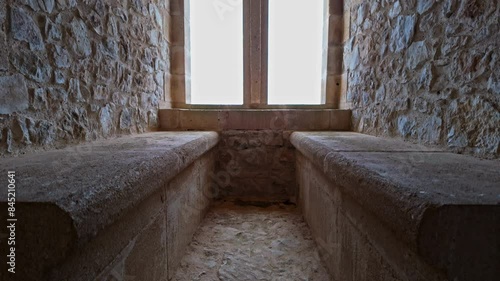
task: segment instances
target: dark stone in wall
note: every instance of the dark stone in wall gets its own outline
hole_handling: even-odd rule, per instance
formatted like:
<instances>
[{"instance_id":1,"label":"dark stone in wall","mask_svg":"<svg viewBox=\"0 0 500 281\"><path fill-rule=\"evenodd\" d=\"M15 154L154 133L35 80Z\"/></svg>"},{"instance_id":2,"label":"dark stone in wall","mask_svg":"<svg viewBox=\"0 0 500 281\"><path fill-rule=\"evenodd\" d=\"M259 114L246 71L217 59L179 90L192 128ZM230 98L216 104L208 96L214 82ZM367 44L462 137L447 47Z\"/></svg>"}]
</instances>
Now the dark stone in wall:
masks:
<instances>
[{"instance_id":1,"label":"dark stone in wall","mask_svg":"<svg viewBox=\"0 0 500 281\"><path fill-rule=\"evenodd\" d=\"M52 75L52 68L47 62L46 58L38 56L37 54L29 51L22 50L20 51L14 51L10 57L12 65L22 74L36 82L43 83L49 83Z\"/></svg>"},{"instance_id":2,"label":"dark stone in wall","mask_svg":"<svg viewBox=\"0 0 500 281\"><path fill-rule=\"evenodd\" d=\"M11 30L13 38L17 40L26 42L29 44L31 51L40 51L45 49L45 47L40 30L36 23L24 9L16 7L11 8Z\"/></svg>"},{"instance_id":3,"label":"dark stone in wall","mask_svg":"<svg viewBox=\"0 0 500 281\"><path fill-rule=\"evenodd\" d=\"M3 32L3 27L6 17L6 1L2 1L0 4L0 28Z\"/></svg>"},{"instance_id":4,"label":"dark stone in wall","mask_svg":"<svg viewBox=\"0 0 500 281\"><path fill-rule=\"evenodd\" d=\"M10 114L16 112L21 112L27 109L29 105L28 92L25 81L22 75L17 74L12 76L0 77L0 114Z\"/></svg>"},{"instance_id":5,"label":"dark stone in wall","mask_svg":"<svg viewBox=\"0 0 500 281\"><path fill-rule=\"evenodd\" d=\"M406 48L410 45L414 35L415 31L416 19L416 15L410 16L399 16L396 20L396 27L392 30L389 47L391 51L396 53L400 52Z\"/></svg>"},{"instance_id":6,"label":"dark stone in wall","mask_svg":"<svg viewBox=\"0 0 500 281\"><path fill-rule=\"evenodd\" d=\"M9 56L8 52L6 36L1 30L0 33L0 50L3 50L1 51L0 52L0 72L9 70L9 63L8 56Z\"/></svg>"}]
</instances>

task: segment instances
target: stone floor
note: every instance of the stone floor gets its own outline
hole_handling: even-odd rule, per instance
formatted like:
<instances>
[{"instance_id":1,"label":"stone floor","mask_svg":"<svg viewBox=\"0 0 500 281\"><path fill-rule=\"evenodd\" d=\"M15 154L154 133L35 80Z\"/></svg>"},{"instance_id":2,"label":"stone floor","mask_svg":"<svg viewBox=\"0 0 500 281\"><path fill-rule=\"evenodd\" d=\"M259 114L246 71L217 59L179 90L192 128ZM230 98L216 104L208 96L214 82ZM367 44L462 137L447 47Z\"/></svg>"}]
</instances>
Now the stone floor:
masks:
<instances>
[{"instance_id":1,"label":"stone floor","mask_svg":"<svg viewBox=\"0 0 500 281\"><path fill-rule=\"evenodd\" d=\"M209 280L233 281L256 280L300 280L325 281L330 279L319 258L316 245L312 239L310 231L296 207L292 205L279 204L269 205L265 204L251 205L241 202L225 202L216 204L207 215L188 248L174 279L178 281Z\"/></svg>"}]
</instances>

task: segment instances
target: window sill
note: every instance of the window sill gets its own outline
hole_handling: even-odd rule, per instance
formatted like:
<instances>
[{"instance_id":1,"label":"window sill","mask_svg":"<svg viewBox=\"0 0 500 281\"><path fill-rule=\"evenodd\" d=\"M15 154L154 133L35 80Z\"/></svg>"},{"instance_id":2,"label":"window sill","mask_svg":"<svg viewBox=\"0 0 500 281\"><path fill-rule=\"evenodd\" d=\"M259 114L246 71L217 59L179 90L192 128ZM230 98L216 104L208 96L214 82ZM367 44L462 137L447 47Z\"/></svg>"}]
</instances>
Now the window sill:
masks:
<instances>
[{"instance_id":1,"label":"window sill","mask_svg":"<svg viewBox=\"0 0 500 281\"><path fill-rule=\"evenodd\" d=\"M235 130L290 130L313 131L346 131L350 130L351 120L351 110L311 108L311 107L295 109L287 107L286 109L267 109L263 108L257 109L229 108L179 109L160 109L159 115L160 121L160 130L167 131L210 130L216 131Z\"/></svg>"}]
</instances>

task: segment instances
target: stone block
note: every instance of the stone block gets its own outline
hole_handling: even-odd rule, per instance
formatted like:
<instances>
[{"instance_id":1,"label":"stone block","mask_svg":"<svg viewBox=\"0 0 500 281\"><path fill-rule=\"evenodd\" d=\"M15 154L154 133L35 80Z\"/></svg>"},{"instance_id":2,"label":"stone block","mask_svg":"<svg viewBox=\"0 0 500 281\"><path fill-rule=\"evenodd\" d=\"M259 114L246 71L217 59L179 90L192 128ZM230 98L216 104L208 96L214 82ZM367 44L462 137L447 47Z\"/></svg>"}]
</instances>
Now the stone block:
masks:
<instances>
[{"instance_id":1,"label":"stone block","mask_svg":"<svg viewBox=\"0 0 500 281\"><path fill-rule=\"evenodd\" d=\"M41 83L47 83L51 80L52 74L52 69L47 59L39 56L33 52L21 50L19 51L13 51L10 56L10 60L12 64L18 71L34 81Z\"/></svg>"},{"instance_id":2,"label":"stone block","mask_svg":"<svg viewBox=\"0 0 500 281\"><path fill-rule=\"evenodd\" d=\"M329 27L328 43L330 46L335 45L339 45L343 43L344 22L343 15L330 15L329 18L329 24L328 29Z\"/></svg>"},{"instance_id":3,"label":"stone block","mask_svg":"<svg viewBox=\"0 0 500 281\"><path fill-rule=\"evenodd\" d=\"M420 14L422 14L429 10L434 6L435 2L436 1L428 0L418 0L417 3L417 12Z\"/></svg>"},{"instance_id":4,"label":"stone block","mask_svg":"<svg viewBox=\"0 0 500 281\"><path fill-rule=\"evenodd\" d=\"M9 54L9 49L7 46L7 42L6 35L4 32L0 31L0 50L2 50L0 53L0 71L8 71L9 69L9 58L8 60Z\"/></svg>"},{"instance_id":5,"label":"stone block","mask_svg":"<svg viewBox=\"0 0 500 281\"><path fill-rule=\"evenodd\" d=\"M186 72L185 68L186 68L185 52L185 48L182 46L174 46L170 49L171 51L171 73L174 75L184 75Z\"/></svg>"},{"instance_id":6,"label":"stone block","mask_svg":"<svg viewBox=\"0 0 500 281\"><path fill-rule=\"evenodd\" d=\"M45 18L45 35L47 38L46 40L49 42L60 42L62 39L62 31L61 27L57 24L54 24L49 18Z\"/></svg>"},{"instance_id":7,"label":"stone block","mask_svg":"<svg viewBox=\"0 0 500 281\"><path fill-rule=\"evenodd\" d=\"M227 114L225 128L223 129L234 129L238 128L246 130L253 130L257 129L270 128L275 129L284 128L285 124L282 114L276 112L266 111L253 111L249 112L243 111L228 111Z\"/></svg>"},{"instance_id":8,"label":"stone block","mask_svg":"<svg viewBox=\"0 0 500 281\"><path fill-rule=\"evenodd\" d=\"M161 212L153 223L145 228L134 240L134 244L130 253L127 257L124 263L124 280L130 279L139 280L167 280L167 233L166 214L165 212Z\"/></svg>"},{"instance_id":9,"label":"stone block","mask_svg":"<svg viewBox=\"0 0 500 281\"><path fill-rule=\"evenodd\" d=\"M209 153L196 163L192 164L179 174L168 184L167 193L167 241L168 269L168 279L172 278L183 256L185 251L208 208L212 199L211 195L206 193L206 185L207 180L206 176L211 172L207 169L213 168L213 155Z\"/></svg>"},{"instance_id":10,"label":"stone block","mask_svg":"<svg viewBox=\"0 0 500 281\"><path fill-rule=\"evenodd\" d=\"M421 41L417 42L414 42L408 49L406 53L406 55L407 67L412 70L414 70L426 63L433 55L431 55L430 51L425 42Z\"/></svg>"},{"instance_id":11,"label":"stone block","mask_svg":"<svg viewBox=\"0 0 500 281\"><path fill-rule=\"evenodd\" d=\"M195 110L191 109L187 110L177 109L162 109L159 111L179 111L179 121L173 121L179 130L274 130L278 131L285 130L344 130L350 126L350 110L287 110L207 110L201 109ZM162 117L166 124L161 126L163 130L172 130L172 123ZM333 117L336 122L330 122ZM169 116L168 112L162 116Z\"/></svg>"},{"instance_id":12,"label":"stone block","mask_svg":"<svg viewBox=\"0 0 500 281\"><path fill-rule=\"evenodd\" d=\"M244 200L257 201L269 200L275 202L294 201L295 187L294 151L292 147L286 146L283 132L270 130L246 131L232 130L222 132L218 153L216 173L219 177L215 183L219 190L219 197Z\"/></svg>"},{"instance_id":13,"label":"stone block","mask_svg":"<svg viewBox=\"0 0 500 281\"><path fill-rule=\"evenodd\" d=\"M161 110L160 109L159 114L161 129L167 131L171 130L175 131L180 129L180 111L174 110Z\"/></svg>"},{"instance_id":14,"label":"stone block","mask_svg":"<svg viewBox=\"0 0 500 281\"><path fill-rule=\"evenodd\" d=\"M6 30L4 30L6 15L7 11L6 6L6 1L2 1L2 3L0 3L0 32L4 32Z\"/></svg>"},{"instance_id":15,"label":"stone block","mask_svg":"<svg viewBox=\"0 0 500 281\"><path fill-rule=\"evenodd\" d=\"M340 110L336 111L332 111L331 113L330 120L330 126L331 130L344 131L350 131L351 129L351 122L352 114L350 110Z\"/></svg>"},{"instance_id":16,"label":"stone block","mask_svg":"<svg viewBox=\"0 0 500 281\"><path fill-rule=\"evenodd\" d=\"M329 10L330 15L342 15L344 10L344 1L346 0L329 0L329 6L330 12Z\"/></svg>"},{"instance_id":17,"label":"stone block","mask_svg":"<svg viewBox=\"0 0 500 281\"><path fill-rule=\"evenodd\" d=\"M342 109L350 109L352 108L352 104L348 101L347 97L348 79L347 80L348 75L349 74L345 73L340 76L340 81L339 102L339 108Z\"/></svg>"},{"instance_id":18,"label":"stone block","mask_svg":"<svg viewBox=\"0 0 500 281\"><path fill-rule=\"evenodd\" d=\"M340 76L336 75L328 75L327 77L326 90L327 92L325 104L330 105L334 108L338 108L338 105L340 97L340 91L342 86Z\"/></svg>"},{"instance_id":19,"label":"stone block","mask_svg":"<svg viewBox=\"0 0 500 281\"><path fill-rule=\"evenodd\" d=\"M309 111L290 111L286 113L284 117L286 126L284 127L289 130L328 130L330 127L330 111Z\"/></svg>"},{"instance_id":20,"label":"stone block","mask_svg":"<svg viewBox=\"0 0 500 281\"><path fill-rule=\"evenodd\" d=\"M183 15L172 15L171 20L170 32L171 32L170 36L172 45L177 46L184 46L185 38L185 19Z\"/></svg>"},{"instance_id":21,"label":"stone block","mask_svg":"<svg viewBox=\"0 0 500 281\"><path fill-rule=\"evenodd\" d=\"M328 65L327 70L329 75L341 75L343 72L343 48L340 44L335 46L330 46L328 49Z\"/></svg>"},{"instance_id":22,"label":"stone block","mask_svg":"<svg viewBox=\"0 0 500 281\"><path fill-rule=\"evenodd\" d=\"M29 44L31 50L36 51L40 51L45 49L45 47L41 33L39 27L27 12L21 8L13 7L11 11L11 25L12 35L14 39L25 42Z\"/></svg>"},{"instance_id":23,"label":"stone block","mask_svg":"<svg viewBox=\"0 0 500 281\"><path fill-rule=\"evenodd\" d=\"M0 77L0 114L11 114L15 112L20 113L25 111L29 106L29 96L28 91L24 77L19 74L15 74L17 75Z\"/></svg>"},{"instance_id":24,"label":"stone block","mask_svg":"<svg viewBox=\"0 0 500 281\"><path fill-rule=\"evenodd\" d=\"M173 28L172 23L172 16L169 14L171 13L164 13L164 21L163 19L164 26L163 31L164 29L164 37L168 43L172 43L172 32Z\"/></svg>"},{"instance_id":25,"label":"stone block","mask_svg":"<svg viewBox=\"0 0 500 281\"><path fill-rule=\"evenodd\" d=\"M189 128L195 130L213 130L217 131L220 130L219 121L219 112L215 110L211 111L196 111L190 112L187 110L181 110L179 113L180 128Z\"/></svg>"},{"instance_id":26,"label":"stone block","mask_svg":"<svg viewBox=\"0 0 500 281\"><path fill-rule=\"evenodd\" d=\"M171 75L171 91L170 89L171 97L171 101L173 106L176 107L181 107L185 106L187 101L186 98L186 77L183 75Z\"/></svg>"},{"instance_id":27,"label":"stone block","mask_svg":"<svg viewBox=\"0 0 500 281\"><path fill-rule=\"evenodd\" d=\"M170 0L170 14L174 16L180 15L184 15L185 7L184 0Z\"/></svg>"},{"instance_id":28,"label":"stone block","mask_svg":"<svg viewBox=\"0 0 500 281\"><path fill-rule=\"evenodd\" d=\"M396 27L392 30L389 43L389 49L393 52L398 53L409 47L413 40L415 34L417 17L415 14L411 16L398 16L396 20Z\"/></svg>"},{"instance_id":29,"label":"stone block","mask_svg":"<svg viewBox=\"0 0 500 281\"><path fill-rule=\"evenodd\" d=\"M88 28L84 22L80 19L74 18L71 24L71 30L73 45L73 51L81 57L89 57L92 52L92 48L89 36L88 35Z\"/></svg>"},{"instance_id":30,"label":"stone block","mask_svg":"<svg viewBox=\"0 0 500 281\"><path fill-rule=\"evenodd\" d=\"M350 27L351 14L350 11L346 11L343 15L343 22L342 24L343 28L342 37L342 42L345 43L348 41L351 36L350 29L351 25Z\"/></svg>"}]
</instances>

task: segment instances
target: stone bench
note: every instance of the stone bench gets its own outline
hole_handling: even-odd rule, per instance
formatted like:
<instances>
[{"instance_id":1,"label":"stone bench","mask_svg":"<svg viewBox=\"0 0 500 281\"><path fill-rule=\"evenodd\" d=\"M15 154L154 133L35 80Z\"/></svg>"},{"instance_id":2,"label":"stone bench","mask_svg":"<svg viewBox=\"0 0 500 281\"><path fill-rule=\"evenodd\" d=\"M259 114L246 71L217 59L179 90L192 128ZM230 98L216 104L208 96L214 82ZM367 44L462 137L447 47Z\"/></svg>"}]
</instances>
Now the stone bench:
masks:
<instances>
[{"instance_id":1,"label":"stone bench","mask_svg":"<svg viewBox=\"0 0 500 281\"><path fill-rule=\"evenodd\" d=\"M41 152L15 158L0 159L4 187L0 192L0 217L2 234L1 254L8 253L5 242L7 213L7 171L16 171L16 279L25 281L34 280L166 280L177 264L210 202L210 174L214 169L213 147L218 143L218 134L214 132L162 132L120 138L54 151ZM7 275L6 263L1 263L0 280L15 280Z\"/></svg>"},{"instance_id":2,"label":"stone bench","mask_svg":"<svg viewBox=\"0 0 500 281\"><path fill-rule=\"evenodd\" d=\"M299 190L299 201L329 270L335 280L419 280L490 281L497 280L500 275L500 160L482 160L467 156L444 152L399 141L346 132L294 132L291 137L291 141L298 151L296 160Z\"/></svg>"}]
</instances>

